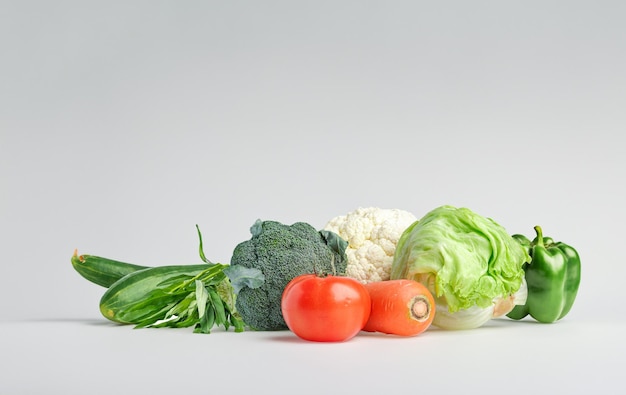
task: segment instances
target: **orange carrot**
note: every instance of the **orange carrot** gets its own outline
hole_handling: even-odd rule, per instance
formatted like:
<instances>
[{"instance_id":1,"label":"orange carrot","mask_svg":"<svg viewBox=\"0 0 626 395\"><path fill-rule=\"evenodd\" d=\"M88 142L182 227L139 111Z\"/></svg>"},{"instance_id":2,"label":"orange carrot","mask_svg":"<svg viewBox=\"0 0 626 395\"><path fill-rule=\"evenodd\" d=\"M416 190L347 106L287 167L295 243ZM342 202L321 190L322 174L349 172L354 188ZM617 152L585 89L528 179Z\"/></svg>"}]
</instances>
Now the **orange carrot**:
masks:
<instances>
[{"instance_id":1,"label":"orange carrot","mask_svg":"<svg viewBox=\"0 0 626 395\"><path fill-rule=\"evenodd\" d=\"M405 279L372 282L365 285L370 295L372 306L369 319L363 330L370 332L378 332L403 336L415 336L425 331L432 323L435 313L435 301L430 291L423 285L417 281Z\"/></svg>"}]
</instances>

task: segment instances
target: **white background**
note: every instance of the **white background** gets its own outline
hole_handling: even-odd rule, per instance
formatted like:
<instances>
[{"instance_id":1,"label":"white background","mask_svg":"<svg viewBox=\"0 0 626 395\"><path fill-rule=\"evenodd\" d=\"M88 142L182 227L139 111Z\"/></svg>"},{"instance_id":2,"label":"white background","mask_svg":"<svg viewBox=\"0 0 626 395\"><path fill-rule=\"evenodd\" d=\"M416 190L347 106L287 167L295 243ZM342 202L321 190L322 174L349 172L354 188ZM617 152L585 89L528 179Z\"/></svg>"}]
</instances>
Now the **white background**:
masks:
<instances>
[{"instance_id":1,"label":"white background","mask_svg":"<svg viewBox=\"0 0 626 395\"><path fill-rule=\"evenodd\" d=\"M623 135L626 124L626 4L619 1L384 1L196 1L71 2L4 1L0 8L0 238L2 286L0 290L0 394L148 393L230 390L234 393L309 393L423 391L503 393L610 392L623 381L618 367L625 362L623 280L626 273L623 256L625 208ZM405 209L419 217L441 204L464 206L496 220L511 233L533 234L533 225L541 225L546 234L576 247L583 260L583 275L577 302L567 318L551 326L500 319L473 331L449 332L434 329L410 340L365 334L343 344L301 343L290 332L195 335L185 330L139 330L111 325L98 313L98 301L104 289L84 281L69 265L73 250L146 265L198 263L196 224L202 228L208 259L227 263L235 245L249 238L249 227L258 218L291 223L303 220L320 229L331 218L365 206Z\"/></svg>"}]
</instances>

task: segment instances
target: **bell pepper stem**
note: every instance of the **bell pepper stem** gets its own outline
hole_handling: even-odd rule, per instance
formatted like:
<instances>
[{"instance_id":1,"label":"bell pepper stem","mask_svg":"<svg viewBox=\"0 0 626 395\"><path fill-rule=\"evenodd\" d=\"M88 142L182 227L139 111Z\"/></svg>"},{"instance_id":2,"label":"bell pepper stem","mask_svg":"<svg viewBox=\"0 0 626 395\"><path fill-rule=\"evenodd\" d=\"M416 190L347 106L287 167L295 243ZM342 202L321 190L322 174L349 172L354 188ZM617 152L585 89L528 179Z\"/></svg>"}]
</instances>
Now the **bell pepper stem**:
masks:
<instances>
[{"instance_id":1,"label":"bell pepper stem","mask_svg":"<svg viewBox=\"0 0 626 395\"><path fill-rule=\"evenodd\" d=\"M544 247L544 243L542 231L541 227L538 225L533 228L535 229L537 236L537 243L535 243L539 246Z\"/></svg>"}]
</instances>

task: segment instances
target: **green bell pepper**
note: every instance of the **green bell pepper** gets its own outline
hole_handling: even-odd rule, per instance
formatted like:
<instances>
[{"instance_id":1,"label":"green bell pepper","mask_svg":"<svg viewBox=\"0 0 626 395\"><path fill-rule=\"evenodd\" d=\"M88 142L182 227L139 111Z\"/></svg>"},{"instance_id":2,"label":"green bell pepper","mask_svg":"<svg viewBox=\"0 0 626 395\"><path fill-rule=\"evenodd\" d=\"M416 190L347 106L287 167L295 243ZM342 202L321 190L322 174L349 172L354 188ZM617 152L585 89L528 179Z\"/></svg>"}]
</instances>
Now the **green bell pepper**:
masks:
<instances>
[{"instance_id":1,"label":"green bell pepper","mask_svg":"<svg viewBox=\"0 0 626 395\"><path fill-rule=\"evenodd\" d=\"M512 235L515 239L528 249L532 262L524 264L525 276L528 288L528 295L526 304L517 306L506 316L512 319L519 320L529 315L537 321L544 323L552 323L564 317L570 310L575 300L580 283L581 267L580 257L574 248L562 242L554 242L550 237L543 237L541 226L534 226L537 236L532 242L523 235Z\"/></svg>"}]
</instances>

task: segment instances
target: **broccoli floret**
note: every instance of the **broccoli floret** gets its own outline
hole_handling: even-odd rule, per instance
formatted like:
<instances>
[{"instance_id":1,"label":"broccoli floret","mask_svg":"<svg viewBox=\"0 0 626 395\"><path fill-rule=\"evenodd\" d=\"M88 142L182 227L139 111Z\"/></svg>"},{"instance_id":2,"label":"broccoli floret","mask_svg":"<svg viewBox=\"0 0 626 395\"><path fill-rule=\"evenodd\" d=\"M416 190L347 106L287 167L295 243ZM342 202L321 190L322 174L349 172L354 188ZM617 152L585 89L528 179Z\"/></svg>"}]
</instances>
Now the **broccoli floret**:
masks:
<instances>
[{"instance_id":1,"label":"broccoli floret","mask_svg":"<svg viewBox=\"0 0 626 395\"><path fill-rule=\"evenodd\" d=\"M347 242L331 231L318 231L309 224L302 222L287 225L274 221L265 221L257 220L250 230L252 234L252 238L239 244L235 247L231 260L231 266L239 265L250 268L257 268L262 272L265 278L264 284L257 288L243 287L238 293L236 299L236 309L246 324L256 330L278 330L287 329L281 310L281 299L284 288L296 276L309 273L341 275L345 275L347 260L345 253Z\"/></svg>"}]
</instances>

